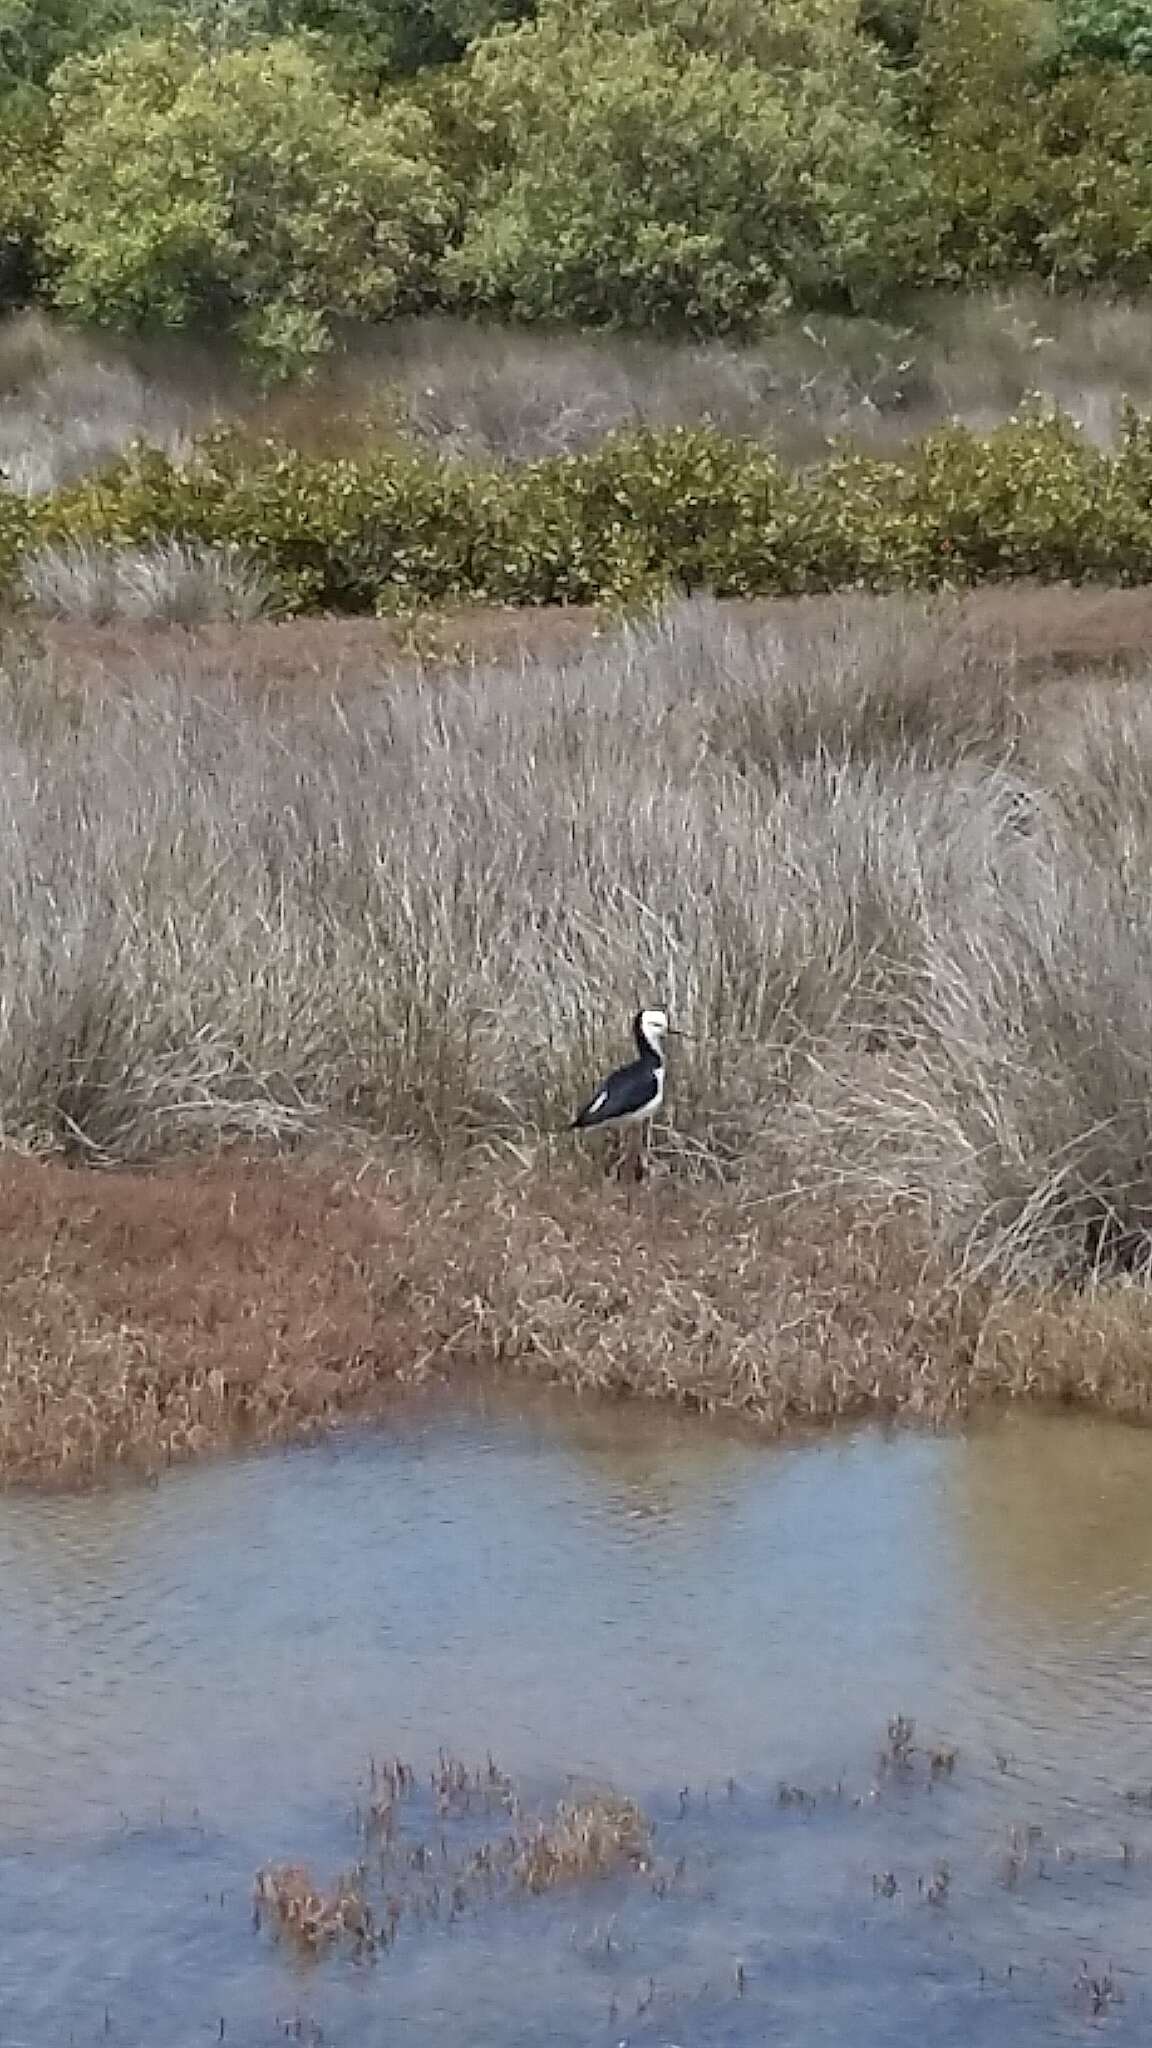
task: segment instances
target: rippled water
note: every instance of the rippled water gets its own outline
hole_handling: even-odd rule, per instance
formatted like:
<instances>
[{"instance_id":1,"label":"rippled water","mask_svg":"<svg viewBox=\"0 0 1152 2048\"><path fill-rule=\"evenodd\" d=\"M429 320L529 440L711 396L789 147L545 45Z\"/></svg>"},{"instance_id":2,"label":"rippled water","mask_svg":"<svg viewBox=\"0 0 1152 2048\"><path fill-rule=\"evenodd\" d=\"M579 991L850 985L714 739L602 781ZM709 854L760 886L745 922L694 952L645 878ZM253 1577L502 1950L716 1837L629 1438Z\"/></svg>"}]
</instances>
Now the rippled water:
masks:
<instances>
[{"instance_id":1,"label":"rippled water","mask_svg":"<svg viewBox=\"0 0 1152 2048\"><path fill-rule=\"evenodd\" d=\"M174 2048L194 2043L387 2042L402 2028L438 2048L538 2043L1021 2043L1152 2036L1152 1809L1124 1795L1152 1788L1152 1435L1096 1422L1013 1418L963 1438L863 1434L771 1449L644 1413L556 1406L412 1424L305 1452L192 1469L146 1489L80 1499L0 1500L0 2044L12 2048L107 2042ZM410 1929L370 1967L336 1955L304 1970L250 1923L251 1876L268 1859L304 1860L328 1876L356 1859L353 1813L369 1756L397 1752L423 1769L442 1747L478 1761L490 1753L543 1803L577 1780L610 1781L656 1815L660 1885L640 1879L467 1912L452 1925ZM917 1743L958 1746L953 1774L876 1772L890 1714L915 1715ZM816 1797L781 1805L781 1780Z\"/></svg>"}]
</instances>

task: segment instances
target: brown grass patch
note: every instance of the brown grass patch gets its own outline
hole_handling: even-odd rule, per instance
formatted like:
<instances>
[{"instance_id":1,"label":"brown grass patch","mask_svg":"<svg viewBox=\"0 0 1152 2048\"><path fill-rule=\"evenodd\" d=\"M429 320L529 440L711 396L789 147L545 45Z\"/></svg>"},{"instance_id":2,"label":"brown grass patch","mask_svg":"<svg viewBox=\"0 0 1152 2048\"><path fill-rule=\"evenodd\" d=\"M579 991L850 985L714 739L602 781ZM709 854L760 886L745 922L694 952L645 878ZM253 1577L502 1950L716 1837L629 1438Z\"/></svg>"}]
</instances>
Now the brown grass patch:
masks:
<instances>
[{"instance_id":1,"label":"brown grass patch","mask_svg":"<svg viewBox=\"0 0 1152 2048\"><path fill-rule=\"evenodd\" d=\"M307 618L172 627L119 620L103 625L47 620L36 636L60 683L82 688L151 691L160 676L211 695L221 691L261 700L312 694L354 695L386 681L398 662L432 673L575 657L615 630L611 615L596 609L466 607L403 619ZM1152 588L1106 589L1018 584L981 589L938 601L935 608L949 620L958 661L975 656L1013 665L1016 680L1053 687L1089 671L1121 673L1146 669L1152 642ZM843 626L845 599L820 597L721 603L716 616L750 628L806 628L814 638ZM892 614L892 599L860 598L852 606L857 621Z\"/></svg>"},{"instance_id":2,"label":"brown grass patch","mask_svg":"<svg viewBox=\"0 0 1152 2048\"><path fill-rule=\"evenodd\" d=\"M17 1479L84 1479L114 1464L154 1466L240 1441L295 1438L421 1383L499 1369L599 1393L644 1395L741 1415L766 1427L875 1411L947 1412L962 1403L958 1358L972 1350L972 1332L948 1290L933 1292L896 1231L744 1215L735 1203L662 1182L632 1197L569 1174L469 1175L450 1188L410 1175L401 1181L303 1165L223 1161L101 1174L11 1157L0 1163L0 1294L5 1356L0 1371L0 1472Z\"/></svg>"},{"instance_id":3,"label":"brown grass patch","mask_svg":"<svg viewBox=\"0 0 1152 2048\"><path fill-rule=\"evenodd\" d=\"M491 1760L477 1768L442 1752L430 1776L422 1777L399 1759L369 1767L368 1802L356 1808L362 1858L327 1888L302 1864L271 1864L257 1872L253 1893L254 1919L310 1960L340 1944L359 1956L392 1946L403 1924L453 1923L465 1914L526 1893L537 1895L650 1870L654 1829L634 1801L600 1789L561 1802L546 1814L526 1816L517 1787Z\"/></svg>"},{"instance_id":4,"label":"brown grass patch","mask_svg":"<svg viewBox=\"0 0 1152 2048\"><path fill-rule=\"evenodd\" d=\"M528 1891L539 1894L566 1885L646 1867L651 1841L651 1825L633 1801L601 1795L593 1798L559 1804L551 1820L540 1823L524 1835L515 1867L517 1882Z\"/></svg>"},{"instance_id":5,"label":"brown grass patch","mask_svg":"<svg viewBox=\"0 0 1152 2048\"><path fill-rule=\"evenodd\" d=\"M397 663L433 672L567 657L585 650L612 625L608 615L592 609L507 609L475 607L398 619L336 618L261 619L242 626L215 623L176 628L121 620L96 626L47 619L37 626L36 637L60 681L80 688L153 691L159 676L211 694L235 694L260 702L300 696L353 696L392 681Z\"/></svg>"},{"instance_id":6,"label":"brown grass patch","mask_svg":"<svg viewBox=\"0 0 1152 2048\"><path fill-rule=\"evenodd\" d=\"M417 1172L358 1174L324 1164L227 1160L98 1174L11 1156L0 1162L0 1476L10 1481L81 1483L119 1466L140 1471L242 1443L291 1441L352 1416L376 1414L417 1385L462 1385L497 1372L604 1396L652 1398L778 1432L793 1426L879 1416L942 1421L990 1399L1029 1397L1083 1402L1141 1415L1152 1399L1152 1298L1122 1283L1084 1298L994 1301L986 1289L960 1286L920 1256L897 1218L839 1213L830 1204L759 1210L660 1178L634 1195L571 1170L471 1173L447 1187Z\"/></svg>"}]
</instances>

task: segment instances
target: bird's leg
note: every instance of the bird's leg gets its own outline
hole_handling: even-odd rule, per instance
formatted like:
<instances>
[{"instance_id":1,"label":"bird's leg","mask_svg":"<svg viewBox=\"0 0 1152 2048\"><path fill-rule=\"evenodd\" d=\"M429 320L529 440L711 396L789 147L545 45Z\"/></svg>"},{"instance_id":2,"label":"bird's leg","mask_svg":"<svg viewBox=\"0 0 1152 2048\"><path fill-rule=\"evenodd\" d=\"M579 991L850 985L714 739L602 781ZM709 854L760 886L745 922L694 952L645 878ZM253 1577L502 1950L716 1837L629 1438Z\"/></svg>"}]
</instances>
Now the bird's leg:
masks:
<instances>
[{"instance_id":1,"label":"bird's leg","mask_svg":"<svg viewBox=\"0 0 1152 2048\"><path fill-rule=\"evenodd\" d=\"M649 1126L645 1124L634 1127L635 1137L632 1171L634 1180L639 1184L644 1180L646 1169L646 1143Z\"/></svg>"}]
</instances>

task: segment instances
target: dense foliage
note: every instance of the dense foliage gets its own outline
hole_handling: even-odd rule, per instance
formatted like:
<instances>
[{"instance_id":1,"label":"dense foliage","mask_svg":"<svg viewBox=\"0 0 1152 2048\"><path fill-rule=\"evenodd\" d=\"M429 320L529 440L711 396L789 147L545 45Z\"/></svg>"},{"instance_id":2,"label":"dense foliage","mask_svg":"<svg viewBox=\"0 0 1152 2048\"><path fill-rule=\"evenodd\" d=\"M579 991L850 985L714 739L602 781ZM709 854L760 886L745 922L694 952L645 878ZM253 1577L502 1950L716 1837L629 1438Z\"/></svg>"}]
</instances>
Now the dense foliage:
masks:
<instances>
[{"instance_id":1,"label":"dense foliage","mask_svg":"<svg viewBox=\"0 0 1152 2048\"><path fill-rule=\"evenodd\" d=\"M779 59L773 66L692 47L665 31L578 26L559 15L479 46L457 91L477 170L463 232L441 271L448 293L504 314L602 324L621 320L720 333L793 301L868 304L885 288L912 282L931 267L930 196L922 153L897 139L893 96L874 59L842 71Z\"/></svg>"},{"instance_id":2,"label":"dense foliage","mask_svg":"<svg viewBox=\"0 0 1152 2048\"><path fill-rule=\"evenodd\" d=\"M400 100L372 112L341 97L307 47L283 41L221 52L208 64L191 40L143 40L62 67L54 96L62 134L51 184L49 250L60 259L59 303L87 318L112 324L179 326L225 322L239 327L256 355L295 359L320 349L330 313L379 318L416 301L448 222L449 204L426 113Z\"/></svg>"},{"instance_id":3,"label":"dense foliage","mask_svg":"<svg viewBox=\"0 0 1152 2048\"><path fill-rule=\"evenodd\" d=\"M892 304L908 286L979 283L1032 274L1063 288L1088 281L1130 291L1152 283L1152 0L774 0L419 0L0 0L0 306L38 298L115 329L231 327L264 363L292 369L330 345L340 319L381 319L400 309L490 310L508 318L716 333L756 330L786 306L848 310Z\"/></svg>"},{"instance_id":4,"label":"dense foliage","mask_svg":"<svg viewBox=\"0 0 1152 2048\"><path fill-rule=\"evenodd\" d=\"M1152 4L1147 0L1062 0L1060 11L1060 39L1063 52L1072 59L1084 58L1152 71Z\"/></svg>"},{"instance_id":5,"label":"dense foliage","mask_svg":"<svg viewBox=\"0 0 1152 2048\"><path fill-rule=\"evenodd\" d=\"M707 588L728 595L800 593L843 587L928 587L1021 577L1152 581L1152 420L1131 414L1115 454L1095 449L1062 415L1024 417L985 437L952 427L929 435L895 460L846 452L799 474L786 469L768 449L705 429L615 434L589 453L506 469L464 467L410 451L323 460L280 445L219 436L203 443L188 464L145 451L35 504L0 497L0 554L10 577L23 550L45 543L125 547L162 540L225 544L261 565L286 609L370 613L454 600L523 604L631 602L675 589Z\"/></svg>"}]
</instances>

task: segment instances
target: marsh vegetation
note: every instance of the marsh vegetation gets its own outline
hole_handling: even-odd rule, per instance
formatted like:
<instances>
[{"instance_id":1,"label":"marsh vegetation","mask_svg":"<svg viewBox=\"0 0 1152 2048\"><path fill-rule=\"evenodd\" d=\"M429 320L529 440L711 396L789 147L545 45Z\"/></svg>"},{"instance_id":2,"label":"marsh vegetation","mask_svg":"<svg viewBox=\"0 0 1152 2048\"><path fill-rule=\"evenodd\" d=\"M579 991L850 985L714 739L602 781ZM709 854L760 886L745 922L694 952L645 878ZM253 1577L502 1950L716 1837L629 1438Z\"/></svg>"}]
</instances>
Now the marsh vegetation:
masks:
<instances>
[{"instance_id":1,"label":"marsh vegetation","mask_svg":"<svg viewBox=\"0 0 1152 2048\"><path fill-rule=\"evenodd\" d=\"M662 340L656 336L527 330L442 317L398 320L356 335L307 379L265 391L226 348L79 333L38 311L9 317L0 328L0 466L10 489L33 499L94 472L139 442L179 460L200 434L228 426L322 455L410 445L454 460L519 464L590 450L615 430L703 426L768 443L793 463L816 460L837 437L882 453L951 420L986 431L1037 399L1062 409L1102 446L1113 440L1124 405L1152 406L1148 299L1054 298L1020 284L963 296L920 294L889 318L783 315L761 340Z\"/></svg>"},{"instance_id":2,"label":"marsh vegetation","mask_svg":"<svg viewBox=\"0 0 1152 2048\"><path fill-rule=\"evenodd\" d=\"M1150 1143L1152 727L1134 594L1107 617L1022 596L993 613L956 603L850 600L743 610L695 600L645 619L473 658L405 647L395 627L342 643L319 626L218 628L179 638L8 638L0 697L4 786L0 1076L7 1334L0 1428L9 1473L90 1473L109 1458L165 1459L245 1434L282 1435L373 1402L397 1385L499 1366L582 1386L653 1393L769 1424L881 1410L945 1416L994 1396L1030 1393L1144 1410L1149 1382ZM615 1059L630 1009L653 994L687 1027L647 1188L631 1199L561 1129L590 1077Z\"/></svg>"}]
</instances>

